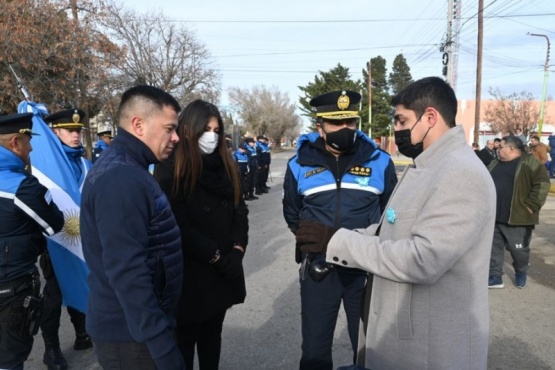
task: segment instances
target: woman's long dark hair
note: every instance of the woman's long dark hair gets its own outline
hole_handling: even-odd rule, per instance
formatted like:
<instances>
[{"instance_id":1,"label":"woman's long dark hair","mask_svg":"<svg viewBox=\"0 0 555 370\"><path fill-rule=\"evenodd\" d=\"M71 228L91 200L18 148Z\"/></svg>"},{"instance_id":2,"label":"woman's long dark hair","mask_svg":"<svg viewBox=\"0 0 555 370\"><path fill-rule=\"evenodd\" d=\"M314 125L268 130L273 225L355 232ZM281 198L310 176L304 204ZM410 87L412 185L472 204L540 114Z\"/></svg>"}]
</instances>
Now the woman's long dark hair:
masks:
<instances>
[{"instance_id":1,"label":"woman's long dark hair","mask_svg":"<svg viewBox=\"0 0 555 370\"><path fill-rule=\"evenodd\" d=\"M241 198L241 188L239 174L236 163L233 159L229 152L225 142L224 124L219 111L216 106L208 102L199 99L188 104L182 112L179 117L177 130L180 140L176 146L175 151L174 182L174 193L181 191L180 189L188 189L190 197L201 175L203 162L201 151L198 144L199 139L205 131L209 120L213 117L217 119L219 127L218 138L218 145L216 149L219 153L222 159L227 177L229 178L234 190L234 202L237 206Z\"/></svg>"}]
</instances>

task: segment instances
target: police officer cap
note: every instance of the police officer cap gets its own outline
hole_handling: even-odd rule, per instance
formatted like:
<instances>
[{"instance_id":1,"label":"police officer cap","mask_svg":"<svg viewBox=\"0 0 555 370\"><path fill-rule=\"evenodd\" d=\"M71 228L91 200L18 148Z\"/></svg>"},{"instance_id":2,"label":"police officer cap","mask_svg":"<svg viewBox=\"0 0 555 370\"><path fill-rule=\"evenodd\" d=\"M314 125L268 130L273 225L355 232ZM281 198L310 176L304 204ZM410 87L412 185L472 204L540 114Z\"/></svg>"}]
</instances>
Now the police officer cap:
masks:
<instances>
[{"instance_id":1,"label":"police officer cap","mask_svg":"<svg viewBox=\"0 0 555 370\"><path fill-rule=\"evenodd\" d=\"M84 126L83 121L85 116L85 112L79 109L67 109L47 116L44 120L50 124L52 128L65 128L69 129L76 128L83 128Z\"/></svg>"},{"instance_id":2,"label":"police officer cap","mask_svg":"<svg viewBox=\"0 0 555 370\"><path fill-rule=\"evenodd\" d=\"M32 135L39 135L32 132L32 119L33 113L23 113L21 114L12 114L8 115L0 116L0 134L7 134L18 133Z\"/></svg>"},{"instance_id":3,"label":"police officer cap","mask_svg":"<svg viewBox=\"0 0 555 370\"><path fill-rule=\"evenodd\" d=\"M357 92L346 90L336 91L324 94L313 98L309 103L311 106L316 108L316 116L325 120L342 120L354 118L359 118L358 105L361 99L361 95Z\"/></svg>"},{"instance_id":4,"label":"police officer cap","mask_svg":"<svg viewBox=\"0 0 555 370\"><path fill-rule=\"evenodd\" d=\"M113 137L112 134L111 130L107 130L99 132L97 134L99 138L105 137L106 136L111 138Z\"/></svg>"}]
</instances>

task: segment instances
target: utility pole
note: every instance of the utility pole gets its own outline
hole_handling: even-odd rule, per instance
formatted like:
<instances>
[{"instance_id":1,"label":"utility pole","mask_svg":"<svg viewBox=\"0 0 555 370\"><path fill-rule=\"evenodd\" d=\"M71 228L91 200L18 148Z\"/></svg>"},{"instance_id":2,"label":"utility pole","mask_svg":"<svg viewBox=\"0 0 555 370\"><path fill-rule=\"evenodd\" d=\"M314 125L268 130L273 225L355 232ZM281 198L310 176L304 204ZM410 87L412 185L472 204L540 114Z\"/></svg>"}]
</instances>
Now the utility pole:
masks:
<instances>
[{"instance_id":1,"label":"utility pole","mask_svg":"<svg viewBox=\"0 0 555 370\"><path fill-rule=\"evenodd\" d=\"M371 60L367 63L368 81L368 122L369 126L368 131L368 135L371 139L372 137L372 83L371 64Z\"/></svg>"},{"instance_id":2,"label":"utility pole","mask_svg":"<svg viewBox=\"0 0 555 370\"><path fill-rule=\"evenodd\" d=\"M453 0L448 0L448 4L447 8L448 12L447 16L448 18L446 40L442 47L443 51L442 62L444 66L443 69L443 74L447 82L451 85L452 79L452 65L451 61L452 53L452 49L453 39L452 41L453 33L452 27L453 19Z\"/></svg>"},{"instance_id":3,"label":"utility pole","mask_svg":"<svg viewBox=\"0 0 555 370\"><path fill-rule=\"evenodd\" d=\"M541 139L542 132L542 128L544 120L544 112L546 101L547 90L548 70L549 66L550 48L550 41L547 35L541 34L527 33L531 36L535 36L544 37L547 42L547 50L546 59L544 67L544 76L543 83L542 96L540 106L540 114L538 124L538 135Z\"/></svg>"},{"instance_id":4,"label":"utility pole","mask_svg":"<svg viewBox=\"0 0 555 370\"><path fill-rule=\"evenodd\" d=\"M479 141L480 118L481 108L481 100L482 78L482 63L483 41L483 16L484 4L483 0L479 0L478 7L478 25L477 48L477 56L476 79L475 106L475 114L474 137L474 142L478 143Z\"/></svg>"}]
</instances>

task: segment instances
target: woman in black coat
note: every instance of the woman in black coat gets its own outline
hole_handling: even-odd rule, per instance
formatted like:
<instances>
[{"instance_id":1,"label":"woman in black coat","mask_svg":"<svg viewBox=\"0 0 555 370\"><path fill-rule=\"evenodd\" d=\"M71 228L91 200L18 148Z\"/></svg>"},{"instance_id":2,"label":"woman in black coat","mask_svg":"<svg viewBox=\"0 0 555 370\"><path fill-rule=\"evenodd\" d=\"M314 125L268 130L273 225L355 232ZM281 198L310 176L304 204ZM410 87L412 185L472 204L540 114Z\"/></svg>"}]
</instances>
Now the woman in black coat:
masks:
<instances>
[{"instance_id":1,"label":"woman in black coat","mask_svg":"<svg viewBox=\"0 0 555 370\"><path fill-rule=\"evenodd\" d=\"M177 328L176 333L178 345L183 354L187 368L192 369L196 345L200 370L218 369L221 346L221 333L226 310L233 305L245 302L246 290L242 262L248 241L248 210L242 197L239 171L225 144L224 127L220 113L213 104L197 99L188 105L180 115L178 130L180 139L171 158L155 168L155 175L170 201L177 222L181 230L184 261L184 272L183 289L177 315Z\"/></svg>"}]
</instances>

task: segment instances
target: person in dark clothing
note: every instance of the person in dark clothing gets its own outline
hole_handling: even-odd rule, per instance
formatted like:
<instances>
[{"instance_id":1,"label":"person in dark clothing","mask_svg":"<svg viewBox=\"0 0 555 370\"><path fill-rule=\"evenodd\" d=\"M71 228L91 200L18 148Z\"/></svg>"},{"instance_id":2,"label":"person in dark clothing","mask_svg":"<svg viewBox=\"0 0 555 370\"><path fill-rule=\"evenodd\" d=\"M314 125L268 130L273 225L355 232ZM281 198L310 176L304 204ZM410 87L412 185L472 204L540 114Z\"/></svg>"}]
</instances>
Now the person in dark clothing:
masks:
<instances>
[{"instance_id":1,"label":"person in dark clothing","mask_svg":"<svg viewBox=\"0 0 555 370\"><path fill-rule=\"evenodd\" d=\"M478 156L485 166L488 166L491 162L492 161L497 158L497 153L494 146L494 141L492 140L488 140L485 147L478 152L477 153Z\"/></svg>"},{"instance_id":2,"label":"person in dark clothing","mask_svg":"<svg viewBox=\"0 0 555 370\"><path fill-rule=\"evenodd\" d=\"M103 151L111 144L112 138L112 134L111 130L106 130L97 133L98 137L99 138L94 147L93 154L92 163L94 164L95 162Z\"/></svg>"},{"instance_id":3,"label":"person in dark clothing","mask_svg":"<svg viewBox=\"0 0 555 370\"><path fill-rule=\"evenodd\" d=\"M499 158L490 164L489 169L496 189L497 199L496 217L492 245L488 286L492 288L504 288L503 278L504 248L509 251L513 259L513 265L515 272L515 286L522 289L526 286L530 254L530 242L533 228L539 221L539 213L546 200L550 187L550 183L545 167L531 155L526 153L524 144L518 137L510 135L503 138L499 147Z\"/></svg>"},{"instance_id":4,"label":"person in dark clothing","mask_svg":"<svg viewBox=\"0 0 555 370\"><path fill-rule=\"evenodd\" d=\"M123 93L118 110L118 135L98 159L86 179L83 189L80 222L84 256L90 269L88 280L90 291L87 304L87 330L92 338L98 362L104 369L185 370L183 358L174 340L175 316L183 279L183 265L180 232L165 194L149 171L149 166L168 158L179 139L176 132L180 104L169 94L153 86L137 85Z\"/></svg>"},{"instance_id":5,"label":"person in dark clothing","mask_svg":"<svg viewBox=\"0 0 555 370\"><path fill-rule=\"evenodd\" d=\"M550 178L555 178L555 133L551 133L548 138L548 143L549 145L550 155L549 174Z\"/></svg>"},{"instance_id":6,"label":"person in dark clothing","mask_svg":"<svg viewBox=\"0 0 555 370\"><path fill-rule=\"evenodd\" d=\"M45 346L45 351L42 362L47 365L48 370L65 370L68 366L60 348L59 331L62 308L63 298L55 270L50 258L49 252L45 251L40 258L40 266L46 281L43 292L44 302L41 318L41 331ZM76 183L81 187L91 166L91 162L84 157L84 149L81 142L82 137L83 121L85 117L85 112L79 109L68 109L46 116L44 120L49 124L60 141L73 170L73 177ZM92 342L86 331L85 324L86 318L85 314L72 307L67 306L67 310L74 328L76 337L73 348L77 350L84 350L92 347Z\"/></svg>"},{"instance_id":7,"label":"person in dark clothing","mask_svg":"<svg viewBox=\"0 0 555 370\"><path fill-rule=\"evenodd\" d=\"M216 370L219 366L222 328L227 309L236 304L244 302L246 291L242 261L248 242L248 210L243 200L238 167L229 154L224 139L224 125L217 107L203 100L196 100L189 104L180 115L178 132L181 138L172 160L156 166L154 174L169 199L181 231L184 262L183 290L178 310L176 335L179 347L184 357L187 369L192 369L196 349L200 370Z\"/></svg>"},{"instance_id":8,"label":"person in dark clothing","mask_svg":"<svg viewBox=\"0 0 555 370\"><path fill-rule=\"evenodd\" d=\"M32 113L0 116L0 369L23 369L23 365L32 350L34 330L26 322L26 311L23 303L27 298L39 301L40 287L40 280L36 264L38 256L46 250L46 242L45 235L51 236L60 231L64 224L63 214L52 200L50 192L33 176L24 169L29 162L29 154L32 150L31 141Z\"/></svg>"},{"instance_id":9,"label":"person in dark clothing","mask_svg":"<svg viewBox=\"0 0 555 370\"><path fill-rule=\"evenodd\" d=\"M271 161L271 157L270 150L267 143L267 139L262 135L257 136L256 146L257 152L259 159L258 173L256 189L256 194L259 195L264 193L268 193L269 188L267 185L267 181L269 173L269 168Z\"/></svg>"},{"instance_id":10,"label":"person in dark clothing","mask_svg":"<svg viewBox=\"0 0 555 370\"><path fill-rule=\"evenodd\" d=\"M244 199L248 201L259 199L258 197L254 195L255 190L258 179L258 170L259 164L258 153L256 149L255 142L253 138L248 137L244 139L243 146L246 150L247 155L249 159L248 161L249 169L247 180L247 197Z\"/></svg>"},{"instance_id":11,"label":"person in dark clothing","mask_svg":"<svg viewBox=\"0 0 555 370\"><path fill-rule=\"evenodd\" d=\"M244 147L239 146L233 155L235 160L238 164L241 178L241 184L243 196L245 200L249 197L248 194L248 180L249 168L248 161L249 163L249 158Z\"/></svg>"},{"instance_id":12,"label":"person in dark clothing","mask_svg":"<svg viewBox=\"0 0 555 370\"><path fill-rule=\"evenodd\" d=\"M305 234L315 235L319 243L327 243L334 231L341 227L350 229L363 228L378 222L397 181L394 165L389 155L383 151L368 137L357 129L359 93L351 91L336 91L313 98L310 103L316 110L318 132L302 135L298 140L298 152L288 163L283 186L283 214L289 228L296 236L296 263L302 263L300 271L302 334L302 354L299 369L329 370L333 369L332 350L334 330L339 310L342 302L346 313L349 337L354 355L356 354L362 297L368 274L361 270L333 266L325 262L325 256L320 253L303 252Z\"/></svg>"}]
</instances>

